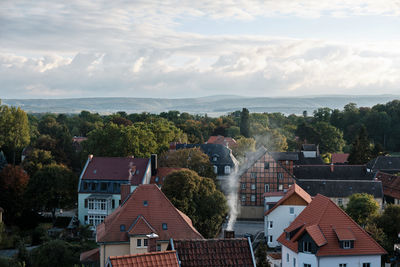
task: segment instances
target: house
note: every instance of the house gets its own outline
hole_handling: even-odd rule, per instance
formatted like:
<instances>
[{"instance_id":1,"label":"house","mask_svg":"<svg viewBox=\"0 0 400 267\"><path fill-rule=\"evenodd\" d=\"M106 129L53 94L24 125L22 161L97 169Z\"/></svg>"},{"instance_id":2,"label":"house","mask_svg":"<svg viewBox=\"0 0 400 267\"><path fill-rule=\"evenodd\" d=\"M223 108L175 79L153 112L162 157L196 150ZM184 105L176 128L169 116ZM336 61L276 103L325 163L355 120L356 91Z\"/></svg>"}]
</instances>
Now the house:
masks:
<instances>
[{"instance_id":1,"label":"house","mask_svg":"<svg viewBox=\"0 0 400 267\"><path fill-rule=\"evenodd\" d=\"M251 242L249 238L227 238L225 239L180 240L175 239L171 239L168 249L176 250L180 264L180 267L195 267L199 266L216 267L231 266L229 267L242 266L256 267L256 264L252 247Z\"/></svg>"},{"instance_id":2,"label":"house","mask_svg":"<svg viewBox=\"0 0 400 267\"><path fill-rule=\"evenodd\" d=\"M291 173L291 169L293 168L293 160L286 159L293 156L290 154L276 154L268 152L266 148L261 147L255 152L246 154L245 162L238 172L238 175L240 183L239 187L240 203L240 213L239 217L242 219L264 219L264 193L269 192L275 192L287 190L289 186L295 183L295 179ZM286 155L287 157L277 157L277 155Z\"/></svg>"},{"instance_id":3,"label":"house","mask_svg":"<svg viewBox=\"0 0 400 267\"><path fill-rule=\"evenodd\" d=\"M237 146L236 140L230 137L226 137L219 135L217 136L210 136L206 144L218 144L231 148Z\"/></svg>"},{"instance_id":4,"label":"house","mask_svg":"<svg viewBox=\"0 0 400 267\"><path fill-rule=\"evenodd\" d=\"M159 186L161 188L163 184L166 177L167 176L173 172L175 171L184 170L185 168L164 167L158 167L156 171L156 174L151 176L150 184L155 184Z\"/></svg>"},{"instance_id":5,"label":"house","mask_svg":"<svg viewBox=\"0 0 400 267\"><path fill-rule=\"evenodd\" d=\"M350 154L348 153L332 153L331 156L331 163L334 164L348 164L348 158Z\"/></svg>"},{"instance_id":6,"label":"house","mask_svg":"<svg viewBox=\"0 0 400 267\"><path fill-rule=\"evenodd\" d=\"M378 156L377 158L373 159L366 164L367 169L372 172L376 172L379 171L390 174L396 174L400 172L400 157L388 156Z\"/></svg>"},{"instance_id":7,"label":"house","mask_svg":"<svg viewBox=\"0 0 400 267\"><path fill-rule=\"evenodd\" d=\"M104 267L108 257L115 256L129 255L147 252L150 246L154 246L156 251L165 251L171 238L178 239L203 239L202 235L193 227L191 219L174 207L165 195L161 191L156 184L141 184L125 198L123 197L123 203L97 227L96 240L100 247L100 259L101 267Z\"/></svg>"},{"instance_id":8,"label":"house","mask_svg":"<svg viewBox=\"0 0 400 267\"><path fill-rule=\"evenodd\" d=\"M131 193L139 184L149 184L152 172L150 159L137 158L131 157L94 157L90 154L88 159L80 176L78 188L78 218L80 223L84 225L89 224L95 226L99 225L103 221L106 216L110 214L120 205L121 201L120 189L122 184L129 184Z\"/></svg>"},{"instance_id":9,"label":"house","mask_svg":"<svg viewBox=\"0 0 400 267\"><path fill-rule=\"evenodd\" d=\"M284 229L288 227L291 222L297 217L312 200L310 195L306 192L297 184L293 184L285 194L273 207L266 206L266 211L264 215L264 231L267 242L268 247L276 247L280 245L277 241L277 239ZM273 197L266 197L266 199L271 199Z\"/></svg>"},{"instance_id":10,"label":"house","mask_svg":"<svg viewBox=\"0 0 400 267\"><path fill-rule=\"evenodd\" d=\"M295 165L319 165L324 164L324 163L320 154L319 150L319 146L314 144L304 144L301 146L301 150L298 154L299 159L294 162Z\"/></svg>"},{"instance_id":11,"label":"house","mask_svg":"<svg viewBox=\"0 0 400 267\"><path fill-rule=\"evenodd\" d=\"M160 252L153 252L130 255L118 256L110 256L107 262L106 267L161 267L159 266L166 267L180 267L178 260L176 251L164 251Z\"/></svg>"},{"instance_id":12,"label":"house","mask_svg":"<svg viewBox=\"0 0 400 267\"><path fill-rule=\"evenodd\" d=\"M385 173L379 171L378 173L377 171L376 177L382 184L385 203L400 204L400 178L399 176Z\"/></svg>"},{"instance_id":13,"label":"house","mask_svg":"<svg viewBox=\"0 0 400 267\"><path fill-rule=\"evenodd\" d=\"M82 266L87 267L95 267L99 266L99 262L100 256L99 248L97 248L87 251L84 252L80 254L80 262Z\"/></svg>"},{"instance_id":14,"label":"house","mask_svg":"<svg viewBox=\"0 0 400 267\"><path fill-rule=\"evenodd\" d=\"M281 265L281 253L273 252L269 252L271 253L267 253L267 260L270 264L271 267L280 267Z\"/></svg>"},{"instance_id":15,"label":"house","mask_svg":"<svg viewBox=\"0 0 400 267\"><path fill-rule=\"evenodd\" d=\"M305 267L320 266L329 267L333 266L344 267L358 266L367 267L381 267L381 256L387 252L339 207L330 199L322 195L318 194L312 201L283 232L277 240L282 246L282 267L290 267L294 266Z\"/></svg>"},{"instance_id":16,"label":"house","mask_svg":"<svg viewBox=\"0 0 400 267\"><path fill-rule=\"evenodd\" d=\"M382 207L383 201L383 195L382 184L379 180L375 179L375 174L367 171L364 165L332 165L312 165L294 166L293 173L297 180L297 184L301 186L306 192L312 196L319 194L322 194L332 199L336 203L341 206L346 206L351 195L357 193L367 193L373 195L378 204Z\"/></svg>"}]
</instances>

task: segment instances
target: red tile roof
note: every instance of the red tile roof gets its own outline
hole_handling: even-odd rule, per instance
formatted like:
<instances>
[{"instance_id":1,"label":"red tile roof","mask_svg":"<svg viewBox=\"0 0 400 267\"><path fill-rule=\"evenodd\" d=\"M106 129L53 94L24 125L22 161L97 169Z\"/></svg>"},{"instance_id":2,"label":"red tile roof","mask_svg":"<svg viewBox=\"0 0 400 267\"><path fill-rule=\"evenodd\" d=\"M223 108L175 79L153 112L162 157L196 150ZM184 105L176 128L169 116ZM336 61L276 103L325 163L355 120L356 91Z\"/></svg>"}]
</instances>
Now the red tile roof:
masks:
<instances>
[{"instance_id":1,"label":"red tile roof","mask_svg":"<svg viewBox=\"0 0 400 267\"><path fill-rule=\"evenodd\" d=\"M318 225L310 225L312 226L305 227L305 231L307 231L310 236L316 243L319 247L324 245L328 242L327 241L325 238Z\"/></svg>"},{"instance_id":2,"label":"red tile roof","mask_svg":"<svg viewBox=\"0 0 400 267\"><path fill-rule=\"evenodd\" d=\"M268 256L275 260L280 260L282 258L282 254L280 253L268 253L267 256Z\"/></svg>"},{"instance_id":3,"label":"red tile roof","mask_svg":"<svg viewBox=\"0 0 400 267\"><path fill-rule=\"evenodd\" d=\"M236 140L230 137L226 137L219 135L217 136L210 136L207 142L205 143L210 144L220 144L225 146L228 145L228 147L232 147L237 145Z\"/></svg>"},{"instance_id":4,"label":"red tile roof","mask_svg":"<svg viewBox=\"0 0 400 267\"><path fill-rule=\"evenodd\" d=\"M400 177L398 176L385 173L381 172L377 172L376 178L382 182L383 191L384 195L392 197L398 199L400 199Z\"/></svg>"},{"instance_id":5,"label":"red tile roof","mask_svg":"<svg viewBox=\"0 0 400 267\"><path fill-rule=\"evenodd\" d=\"M143 216L139 215L137 219L129 230L128 233L130 235L144 235L157 232L146 220Z\"/></svg>"},{"instance_id":6,"label":"red tile roof","mask_svg":"<svg viewBox=\"0 0 400 267\"><path fill-rule=\"evenodd\" d=\"M276 191L274 192L268 192L264 193L263 197L264 195L264 197L277 196L283 196L287 193L283 191Z\"/></svg>"},{"instance_id":7,"label":"red tile roof","mask_svg":"<svg viewBox=\"0 0 400 267\"><path fill-rule=\"evenodd\" d=\"M351 240L356 240L356 239L353 232L352 232L350 228L336 228L334 230L337 236L340 241Z\"/></svg>"},{"instance_id":8,"label":"red tile roof","mask_svg":"<svg viewBox=\"0 0 400 267\"><path fill-rule=\"evenodd\" d=\"M296 252L298 248L298 239L303 234L305 229L309 233L315 230L317 225L327 242L326 244L320 246L316 255L321 256L348 255L373 255L386 254L386 251L338 206L328 198L322 195L318 194L306 208L299 215L278 239L278 242ZM340 248L338 238L335 229L345 229L343 228L351 230L355 237L354 248L348 249L344 249ZM300 227L301 234L298 233L289 240L286 239L286 233L298 228ZM310 235L317 244L321 244L319 234L315 235Z\"/></svg>"},{"instance_id":9,"label":"red tile roof","mask_svg":"<svg viewBox=\"0 0 400 267\"><path fill-rule=\"evenodd\" d=\"M122 180L127 181L131 180L131 185L138 185L142 183L146 170L150 163L150 159L137 158L127 157L93 157L89 162L85 171L82 177L83 180Z\"/></svg>"},{"instance_id":10,"label":"red tile roof","mask_svg":"<svg viewBox=\"0 0 400 267\"><path fill-rule=\"evenodd\" d=\"M134 229L135 224L138 220L139 215L143 218L159 237L158 240L169 240L170 238L187 239L203 239L200 233L194 228L190 219L172 205L172 204L156 185L146 184L144 185L139 185L123 204L116 209L111 215L107 216L104 222L97 227L97 242L125 242L129 240L128 231ZM121 231L120 226L125 225L126 231ZM162 225L167 223L167 230L163 230ZM142 231L142 221L138 229ZM144 204L147 200L147 205ZM152 234L150 232L146 234Z\"/></svg>"},{"instance_id":11,"label":"red tile roof","mask_svg":"<svg viewBox=\"0 0 400 267\"><path fill-rule=\"evenodd\" d=\"M331 161L333 164L342 163L347 163L348 161L349 153L333 153L331 156Z\"/></svg>"},{"instance_id":12,"label":"red tile roof","mask_svg":"<svg viewBox=\"0 0 400 267\"><path fill-rule=\"evenodd\" d=\"M161 267L159 266L166 267L179 267L179 263L177 258L176 251L161 251L163 252L158 252L144 253L132 255L118 256L111 256L107 264L107 267Z\"/></svg>"},{"instance_id":13,"label":"red tile roof","mask_svg":"<svg viewBox=\"0 0 400 267\"><path fill-rule=\"evenodd\" d=\"M100 258L100 253L99 248L97 248L87 251L84 252L80 254L80 262L86 263L91 262L99 262Z\"/></svg>"},{"instance_id":14,"label":"red tile roof","mask_svg":"<svg viewBox=\"0 0 400 267\"><path fill-rule=\"evenodd\" d=\"M266 216L269 214L279 206L282 205L284 205L286 201L294 195L296 195L303 199L306 203L310 203L312 200L311 196L306 192L298 185L297 184L293 184L293 186L292 184L287 192L286 192L285 196L278 201L275 206L270 209L266 211L264 215Z\"/></svg>"},{"instance_id":15,"label":"red tile roof","mask_svg":"<svg viewBox=\"0 0 400 267\"><path fill-rule=\"evenodd\" d=\"M179 259L181 263L181 267L190 267L205 266L210 267L233 266L255 266L252 250L248 240L244 238L233 238L231 239L219 239L197 240L173 240L173 248L177 251ZM169 248L172 248L170 243Z\"/></svg>"},{"instance_id":16,"label":"red tile roof","mask_svg":"<svg viewBox=\"0 0 400 267\"><path fill-rule=\"evenodd\" d=\"M152 184L156 184L160 186L162 186L165 178L166 176L175 171L183 170L184 168L163 167L162 167L159 167L157 170L157 174L151 177L150 183Z\"/></svg>"}]
</instances>

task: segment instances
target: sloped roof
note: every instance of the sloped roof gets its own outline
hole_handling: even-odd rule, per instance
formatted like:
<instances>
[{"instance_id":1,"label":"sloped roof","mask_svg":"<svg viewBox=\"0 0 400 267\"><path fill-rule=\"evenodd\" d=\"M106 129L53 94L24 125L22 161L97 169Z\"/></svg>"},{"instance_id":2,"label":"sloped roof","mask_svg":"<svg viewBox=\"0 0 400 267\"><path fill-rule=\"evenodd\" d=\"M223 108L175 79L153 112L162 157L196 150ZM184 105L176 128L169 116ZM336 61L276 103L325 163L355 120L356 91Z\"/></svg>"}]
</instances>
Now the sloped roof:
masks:
<instances>
[{"instance_id":1,"label":"sloped roof","mask_svg":"<svg viewBox=\"0 0 400 267\"><path fill-rule=\"evenodd\" d=\"M310 236L315 242L319 247L325 245L327 242L321 230L318 225L313 225L305 227L305 231L307 231Z\"/></svg>"},{"instance_id":2,"label":"sloped roof","mask_svg":"<svg viewBox=\"0 0 400 267\"><path fill-rule=\"evenodd\" d=\"M237 145L236 140L230 137L226 137L219 135L217 136L210 136L207 142L205 143L210 144L220 144L225 146L227 145L230 147L236 146Z\"/></svg>"},{"instance_id":3,"label":"sloped roof","mask_svg":"<svg viewBox=\"0 0 400 267\"><path fill-rule=\"evenodd\" d=\"M314 144L302 144L301 149L303 151L316 151L318 150L318 146Z\"/></svg>"},{"instance_id":4,"label":"sloped roof","mask_svg":"<svg viewBox=\"0 0 400 267\"><path fill-rule=\"evenodd\" d=\"M348 197L353 194L358 193L367 193L372 195L376 198L383 198L383 194L382 183L377 180L320 180L313 179L309 180L297 180L298 185L302 187L306 192L312 196L316 196L317 194L321 194L330 197Z\"/></svg>"},{"instance_id":5,"label":"sloped roof","mask_svg":"<svg viewBox=\"0 0 400 267\"><path fill-rule=\"evenodd\" d=\"M129 235L144 235L148 234L153 233L157 234L157 232L146 220L143 216L139 215L135 222L132 225L128 232Z\"/></svg>"},{"instance_id":6,"label":"sloped roof","mask_svg":"<svg viewBox=\"0 0 400 267\"><path fill-rule=\"evenodd\" d=\"M377 158L373 159L366 164L367 168L376 171L380 170L386 172L396 172L400 171L400 157L388 156L378 156Z\"/></svg>"},{"instance_id":7,"label":"sloped roof","mask_svg":"<svg viewBox=\"0 0 400 267\"><path fill-rule=\"evenodd\" d=\"M297 161L299 158L299 152L270 152L271 155L275 160L279 161L286 160Z\"/></svg>"},{"instance_id":8,"label":"sloped roof","mask_svg":"<svg viewBox=\"0 0 400 267\"><path fill-rule=\"evenodd\" d=\"M210 267L233 266L255 266L254 257L251 246L248 239L242 238L233 238L231 239L184 240L172 240L173 248L177 251L179 259L181 263L181 267L189 267L206 266ZM170 250L172 248L170 243L169 248Z\"/></svg>"},{"instance_id":9,"label":"sloped roof","mask_svg":"<svg viewBox=\"0 0 400 267\"><path fill-rule=\"evenodd\" d=\"M91 249L93 250L86 251L80 254L80 262L84 263L95 262L99 262L100 260L100 253L99 248L94 248L96 249Z\"/></svg>"},{"instance_id":10,"label":"sloped roof","mask_svg":"<svg viewBox=\"0 0 400 267\"><path fill-rule=\"evenodd\" d=\"M334 164L339 164L337 163L343 164L348 162L348 158L350 154L348 153L332 153L331 158L331 162Z\"/></svg>"},{"instance_id":11,"label":"sloped roof","mask_svg":"<svg viewBox=\"0 0 400 267\"><path fill-rule=\"evenodd\" d=\"M297 195L307 203L310 203L312 199L311 196L298 185L296 184L292 184L294 185L291 185L285 196L280 199L276 204L275 206L265 212L265 216L266 216L272 212L274 210L281 205L284 205L286 201L292 197L293 195Z\"/></svg>"},{"instance_id":12,"label":"sloped roof","mask_svg":"<svg viewBox=\"0 0 400 267\"><path fill-rule=\"evenodd\" d=\"M194 228L190 219L172 205L172 204L156 185L149 184L139 185L123 204L116 209L111 215L107 216L103 223L97 227L97 242L126 242L129 240L128 231L133 228L136 221L139 215L156 231L159 236L159 240L169 240L170 238L187 239L203 239L200 233ZM162 229L163 223L167 223L167 230ZM125 225L126 231L121 231L120 226ZM146 200L147 205L144 204Z\"/></svg>"},{"instance_id":13,"label":"sloped roof","mask_svg":"<svg viewBox=\"0 0 400 267\"><path fill-rule=\"evenodd\" d=\"M142 183L147 167L150 163L150 159L139 158L125 157L93 157L89 162L82 176L82 180L119 180L128 181L131 177L131 185L138 185ZM135 173L131 174L130 170L135 169Z\"/></svg>"},{"instance_id":14,"label":"sloped roof","mask_svg":"<svg viewBox=\"0 0 400 267\"><path fill-rule=\"evenodd\" d=\"M212 157L217 156L217 160L215 163L217 164L234 166L238 164L237 160L236 159L233 155L231 149L230 149L223 145L219 144L177 144L176 148L177 150L182 149L193 148L198 147L209 157L211 162Z\"/></svg>"},{"instance_id":15,"label":"sloped roof","mask_svg":"<svg viewBox=\"0 0 400 267\"><path fill-rule=\"evenodd\" d=\"M185 168L164 167L163 167L159 167L157 170L157 173L151 177L150 183L152 184L156 184L160 186L162 186L165 178L167 176L171 173L175 171L177 171L185 169ZM157 178L158 176L158 180Z\"/></svg>"},{"instance_id":16,"label":"sloped roof","mask_svg":"<svg viewBox=\"0 0 400 267\"><path fill-rule=\"evenodd\" d=\"M310 235L320 246L316 255L321 256L357 255L375 255L386 254L386 251L338 206L328 198L322 195L318 194L306 208L299 215L278 239L278 242L296 252L298 248L298 239L301 235L296 234L289 240L286 239L286 232L292 231L301 227L300 232L304 233L303 229L309 229L308 233L312 232L318 227L327 242L324 244L319 241L320 235ZM348 249L344 249L340 248L338 238L335 229L344 229L342 228L350 229L354 236L355 237L354 248Z\"/></svg>"},{"instance_id":17,"label":"sloped roof","mask_svg":"<svg viewBox=\"0 0 400 267\"><path fill-rule=\"evenodd\" d=\"M398 176L385 173L379 171L376 176L376 178L382 182L383 192L384 195L392 197L398 199L400 199L400 177Z\"/></svg>"},{"instance_id":18,"label":"sloped roof","mask_svg":"<svg viewBox=\"0 0 400 267\"><path fill-rule=\"evenodd\" d=\"M337 236L340 241L349 240L356 240L356 239L351 229L352 228L334 228L334 230Z\"/></svg>"},{"instance_id":19,"label":"sloped roof","mask_svg":"<svg viewBox=\"0 0 400 267\"><path fill-rule=\"evenodd\" d=\"M164 251L160 252L143 253L131 255L119 256L110 256L109 260L106 267L157 267L161 266L166 267L179 267L179 263L177 258L176 251Z\"/></svg>"},{"instance_id":20,"label":"sloped roof","mask_svg":"<svg viewBox=\"0 0 400 267\"><path fill-rule=\"evenodd\" d=\"M313 179L336 180L373 180L374 174L367 171L364 165L310 165L303 165L299 166L294 166L293 171L294 176L299 179Z\"/></svg>"}]
</instances>

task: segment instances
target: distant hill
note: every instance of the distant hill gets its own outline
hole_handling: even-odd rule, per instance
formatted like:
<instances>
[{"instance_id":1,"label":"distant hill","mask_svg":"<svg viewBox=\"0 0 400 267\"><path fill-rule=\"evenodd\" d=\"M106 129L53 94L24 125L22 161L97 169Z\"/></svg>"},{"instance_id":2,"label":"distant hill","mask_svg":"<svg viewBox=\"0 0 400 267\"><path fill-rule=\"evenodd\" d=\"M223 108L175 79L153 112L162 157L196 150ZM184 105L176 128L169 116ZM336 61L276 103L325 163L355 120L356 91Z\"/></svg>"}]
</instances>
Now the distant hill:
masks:
<instances>
[{"instance_id":1,"label":"distant hill","mask_svg":"<svg viewBox=\"0 0 400 267\"><path fill-rule=\"evenodd\" d=\"M302 97L246 97L227 95L219 95L217 96L212 96L196 98L170 99L152 98L128 98L124 97L112 98L85 98L63 99L2 99L2 102L7 105L18 106L30 113L42 113L46 112L59 113L78 113L83 110L104 114L108 114L120 111L124 111L128 113L139 113L143 112L156 113L173 110L195 114L203 114L207 113L210 116L217 116L237 110L241 110L244 106L252 112L280 112L286 114L302 114L305 109L311 115L314 110L321 107L325 107L342 109L347 104L351 102L356 103L358 107L371 107L379 103L383 104L396 99L400 99L400 96L390 95L364 96L324 96Z\"/></svg>"}]
</instances>

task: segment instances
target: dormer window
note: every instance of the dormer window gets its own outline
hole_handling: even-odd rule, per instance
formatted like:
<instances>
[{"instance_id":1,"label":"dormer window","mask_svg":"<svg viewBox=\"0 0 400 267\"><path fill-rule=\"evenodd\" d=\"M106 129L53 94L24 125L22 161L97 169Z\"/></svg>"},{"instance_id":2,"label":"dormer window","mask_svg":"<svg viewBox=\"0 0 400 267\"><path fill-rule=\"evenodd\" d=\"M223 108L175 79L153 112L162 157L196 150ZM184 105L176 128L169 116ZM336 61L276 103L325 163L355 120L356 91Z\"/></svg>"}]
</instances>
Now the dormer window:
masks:
<instances>
[{"instance_id":1,"label":"dormer window","mask_svg":"<svg viewBox=\"0 0 400 267\"><path fill-rule=\"evenodd\" d=\"M343 247L344 249L348 249L351 248L351 241L343 241Z\"/></svg>"},{"instance_id":2,"label":"dormer window","mask_svg":"<svg viewBox=\"0 0 400 267\"><path fill-rule=\"evenodd\" d=\"M120 226L120 230L121 232L125 232L126 228L124 224L121 224Z\"/></svg>"},{"instance_id":3,"label":"dormer window","mask_svg":"<svg viewBox=\"0 0 400 267\"><path fill-rule=\"evenodd\" d=\"M216 160L217 162L218 157L217 156L213 156L212 160L215 162Z\"/></svg>"},{"instance_id":4,"label":"dormer window","mask_svg":"<svg viewBox=\"0 0 400 267\"><path fill-rule=\"evenodd\" d=\"M230 166L226 165L228 166L225 166L225 171L224 169L225 173L226 174L230 174L231 171Z\"/></svg>"},{"instance_id":5,"label":"dormer window","mask_svg":"<svg viewBox=\"0 0 400 267\"><path fill-rule=\"evenodd\" d=\"M303 252L311 253L311 242L305 241L303 243Z\"/></svg>"},{"instance_id":6,"label":"dormer window","mask_svg":"<svg viewBox=\"0 0 400 267\"><path fill-rule=\"evenodd\" d=\"M163 223L162 225L162 229L165 230L169 229L168 228L167 223Z\"/></svg>"}]
</instances>

